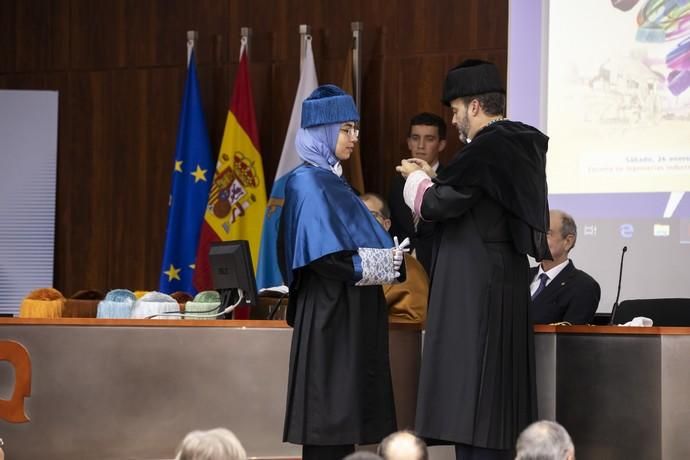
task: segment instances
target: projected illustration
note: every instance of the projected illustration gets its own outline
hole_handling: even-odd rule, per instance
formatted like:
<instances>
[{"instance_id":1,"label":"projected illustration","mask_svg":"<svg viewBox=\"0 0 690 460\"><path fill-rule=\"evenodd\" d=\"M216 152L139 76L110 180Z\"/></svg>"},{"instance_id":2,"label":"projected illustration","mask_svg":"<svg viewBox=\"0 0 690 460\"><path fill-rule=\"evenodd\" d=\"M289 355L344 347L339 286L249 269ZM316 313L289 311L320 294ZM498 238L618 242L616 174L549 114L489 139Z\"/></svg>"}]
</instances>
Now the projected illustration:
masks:
<instances>
[{"instance_id":1,"label":"projected illustration","mask_svg":"<svg viewBox=\"0 0 690 460\"><path fill-rule=\"evenodd\" d=\"M690 0L621 1L581 0L577 2L549 1L547 131L550 137L549 184L551 193L662 193L666 198L662 216L671 217L682 202L690 181L690 66Z\"/></svg>"}]
</instances>

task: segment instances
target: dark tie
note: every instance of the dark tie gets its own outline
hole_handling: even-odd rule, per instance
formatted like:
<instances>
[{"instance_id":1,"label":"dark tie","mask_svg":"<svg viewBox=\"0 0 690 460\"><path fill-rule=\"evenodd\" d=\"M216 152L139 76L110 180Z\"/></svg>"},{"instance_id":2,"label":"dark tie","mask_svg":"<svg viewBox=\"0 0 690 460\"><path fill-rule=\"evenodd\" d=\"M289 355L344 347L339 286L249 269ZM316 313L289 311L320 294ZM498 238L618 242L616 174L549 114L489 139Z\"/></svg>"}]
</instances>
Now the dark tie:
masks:
<instances>
[{"instance_id":1,"label":"dark tie","mask_svg":"<svg viewBox=\"0 0 690 460\"><path fill-rule=\"evenodd\" d=\"M539 275L540 281L540 283L533 295L531 297L533 301L544 289L549 279L548 275L545 273L543 273Z\"/></svg>"}]
</instances>

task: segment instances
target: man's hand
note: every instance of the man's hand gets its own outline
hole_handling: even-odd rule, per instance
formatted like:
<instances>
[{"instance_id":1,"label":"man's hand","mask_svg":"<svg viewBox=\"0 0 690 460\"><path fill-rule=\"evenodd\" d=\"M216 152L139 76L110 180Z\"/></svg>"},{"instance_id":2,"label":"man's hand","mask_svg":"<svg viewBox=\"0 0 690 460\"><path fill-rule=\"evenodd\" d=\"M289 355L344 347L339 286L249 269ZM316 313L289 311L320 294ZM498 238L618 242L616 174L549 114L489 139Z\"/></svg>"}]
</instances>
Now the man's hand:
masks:
<instances>
[{"instance_id":1,"label":"man's hand","mask_svg":"<svg viewBox=\"0 0 690 460\"><path fill-rule=\"evenodd\" d=\"M397 171L401 173L403 177L407 178L411 173L417 170L423 170L429 177L433 179L436 175L435 171L431 167L426 161L416 158L411 158L402 160L401 165L395 168Z\"/></svg>"},{"instance_id":2,"label":"man's hand","mask_svg":"<svg viewBox=\"0 0 690 460\"><path fill-rule=\"evenodd\" d=\"M400 165L396 167L396 171L398 171L405 179L413 172L419 170L423 168L416 163L417 160L413 161L413 159L403 159Z\"/></svg>"}]
</instances>

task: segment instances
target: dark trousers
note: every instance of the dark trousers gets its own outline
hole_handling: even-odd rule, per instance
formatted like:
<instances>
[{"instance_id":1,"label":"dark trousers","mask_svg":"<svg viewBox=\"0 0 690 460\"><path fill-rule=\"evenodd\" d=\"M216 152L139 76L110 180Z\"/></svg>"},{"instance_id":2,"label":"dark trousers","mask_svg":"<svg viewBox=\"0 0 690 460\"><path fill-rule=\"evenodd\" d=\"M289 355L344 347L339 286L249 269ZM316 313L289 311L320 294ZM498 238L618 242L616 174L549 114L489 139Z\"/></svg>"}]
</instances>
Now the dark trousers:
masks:
<instances>
[{"instance_id":1,"label":"dark trousers","mask_svg":"<svg viewBox=\"0 0 690 460\"><path fill-rule=\"evenodd\" d=\"M512 449L504 450L484 448L463 444L455 444L456 460L513 460Z\"/></svg>"},{"instance_id":2,"label":"dark trousers","mask_svg":"<svg viewBox=\"0 0 690 460\"><path fill-rule=\"evenodd\" d=\"M348 455L355 451L354 445L341 445L327 446L303 445L302 454L302 460L341 460Z\"/></svg>"}]
</instances>

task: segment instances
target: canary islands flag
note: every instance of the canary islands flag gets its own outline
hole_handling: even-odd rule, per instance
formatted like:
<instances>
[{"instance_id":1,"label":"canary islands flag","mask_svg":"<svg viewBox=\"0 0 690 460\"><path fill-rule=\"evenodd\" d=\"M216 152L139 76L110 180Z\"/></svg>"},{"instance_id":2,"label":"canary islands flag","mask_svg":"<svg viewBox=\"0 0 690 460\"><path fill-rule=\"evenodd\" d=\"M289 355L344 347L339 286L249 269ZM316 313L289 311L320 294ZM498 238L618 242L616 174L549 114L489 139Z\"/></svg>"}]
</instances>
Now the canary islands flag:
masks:
<instances>
[{"instance_id":1,"label":"canary islands flag","mask_svg":"<svg viewBox=\"0 0 690 460\"><path fill-rule=\"evenodd\" d=\"M213 164L209 139L199 89L194 56L193 51L190 56L181 113L179 121L172 181L172 190L170 195L165 247L159 285L160 292L171 293L177 291L194 292L192 282L200 230L210 186L210 179L213 173Z\"/></svg>"},{"instance_id":2,"label":"canary islands flag","mask_svg":"<svg viewBox=\"0 0 690 460\"><path fill-rule=\"evenodd\" d=\"M262 160L259 149L259 140L248 70L246 46L243 42L240 52L240 62L233 90L230 107L225 126L221 147L201 229L194 279L194 285L199 291L213 288L208 257L209 246L213 242L243 239L248 240L255 269L258 258L259 247L266 204L266 193ZM241 319L240 310L235 310L235 319Z\"/></svg>"},{"instance_id":3,"label":"canary islands flag","mask_svg":"<svg viewBox=\"0 0 690 460\"><path fill-rule=\"evenodd\" d=\"M265 216L257 276L257 285L259 289L282 285L283 281L279 270L277 248L278 228L284 200L284 191L287 174L302 163L295 148L295 138L301 123L301 113L302 103L318 86L317 78L311 41L311 37L307 35L305 52L302 60L300 78L280 159Z\"/></svg>"}]
</instances>

